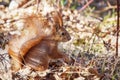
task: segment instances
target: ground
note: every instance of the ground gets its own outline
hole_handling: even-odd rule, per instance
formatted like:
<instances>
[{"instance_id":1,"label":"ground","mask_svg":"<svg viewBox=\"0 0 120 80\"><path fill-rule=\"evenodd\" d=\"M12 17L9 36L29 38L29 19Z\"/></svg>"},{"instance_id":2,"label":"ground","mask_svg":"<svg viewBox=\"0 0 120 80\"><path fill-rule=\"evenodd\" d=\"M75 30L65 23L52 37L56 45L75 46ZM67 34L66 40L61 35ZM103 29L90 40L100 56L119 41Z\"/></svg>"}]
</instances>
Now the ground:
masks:
<instances>
[{"instance_id":1,"label":"ground","mask_svg":"<svg viewBox=\"0 0 120 80\"><path fill-rule=\"evenodd\" d=\"M85 0L79 2L75 1L71 2L70 1L66 2L68 0L60 0L61 6L57 7L57 9L61 8L61 12L63 19L64 26L71 36L72 39L70 41L62 43L59 43L59 49L67 54L72 58L74 62L71 64L67 64L60 60L57 60L50 62L49 67L48 69L42 72L38 71L35 71L25 66L20 70L18 72L14 72L10 69L11 65L10 59L11 61L11 59L7 52L8 48L8 47L7 43L9 39L8 34L12 34L11 35L15 34L19 35L21 30L24 28L20 22L15 20L19 20L22 16L23 18L25 13L33 13L38 9L42 10L42 14L45 15L47 11L48 13L53 10L54 10L54 7L50 7L54 4L58 5L60 3L50 1L46 2L42 1L39 6L42 8L38 8L38 3L26 0L24 0L28 2L22 3L25 5L19 7L17 6L13 7L11 1L11 6L4 5L0 5L0 32L1 30L0 37L0 48L1 46L0 53L0 80L119 80L120 78L120 50L117 57L115 56L116 46L116 31L117 21L116 2L112 2L112 0L104 1L103 0L99 1L96 0L94 1L91 0L87 2L85 2ZM120 42L118 45L120 49Z\"/></svg>"}]
</instances>

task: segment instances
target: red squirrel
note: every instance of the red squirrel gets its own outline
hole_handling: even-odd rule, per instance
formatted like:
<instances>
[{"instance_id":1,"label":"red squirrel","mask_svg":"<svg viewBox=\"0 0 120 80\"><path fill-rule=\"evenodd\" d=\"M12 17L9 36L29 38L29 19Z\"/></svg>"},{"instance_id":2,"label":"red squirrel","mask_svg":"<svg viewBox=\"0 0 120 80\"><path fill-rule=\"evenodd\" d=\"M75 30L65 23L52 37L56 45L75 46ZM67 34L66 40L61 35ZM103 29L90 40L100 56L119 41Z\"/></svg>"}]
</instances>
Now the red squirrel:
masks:
<instances>
[{"instance_id":1,"label":"red squirrel","mask_svg":"<svg viewBox=\"0 0 120 80\"><path fill-rule=\"evenodd\" d=\"M46 38L47 37L52 36L49 38L53 39L60 40L60 39L59 35L60 36L64 35L64 31L62 18L59 12L54 11L54 12L51 13L51 17L45 18L47 17L44 17L40 14L33 14L28 16L24 18L23 19L25 23L24 28L21 32L21 35L13 36L8 43L9 48L8 51L9 55L11 56L12 70L17 71L22 67L22 61L27 52L34 46L40 43L42 39Z\"/></svg>"},{"instance_id":2,"label":"red squirrel","mask_svg":"<svg viewBox=\"0 0 120 80\"><path fill-rule=\"evenodd\" d=\"M31 48L27 53L24 58L25 64L29 66L35 70L37 70L42 71L47 69L49 64L49 61L52 59L60 59L60 58L64 60L64 62L69 63L71 62L71 60L67 54L61 52L58 48L58 42L65 42L70 40L71 38L67 31L65 30L59 32L62 32L60 36L60 33L57 37L59 38L55 39L51 39L51 37L48 37L44 39L39 43ZM54 35L53 37L55 38Z\"/></svg>"}]
</instances>

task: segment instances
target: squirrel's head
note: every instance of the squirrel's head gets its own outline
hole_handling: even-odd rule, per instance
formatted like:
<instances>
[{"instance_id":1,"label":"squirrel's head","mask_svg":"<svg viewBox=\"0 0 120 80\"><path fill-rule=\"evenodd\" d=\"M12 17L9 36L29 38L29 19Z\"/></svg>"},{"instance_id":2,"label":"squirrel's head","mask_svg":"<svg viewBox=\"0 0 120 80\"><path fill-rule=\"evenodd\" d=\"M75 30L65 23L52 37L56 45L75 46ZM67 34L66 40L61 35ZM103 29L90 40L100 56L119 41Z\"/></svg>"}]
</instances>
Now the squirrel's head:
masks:
<instances>
[{"instance_id":1,"label":"squirrel's head","mask_svg":"<svg viewBox=\"0 0 120 80\"><path fill-rule=\"evenodd\" d=\"M56 25L56 31L57 31L54 35L53 39L57 41L64 42L66 42L70 40L71 38L70 34L68 32L64 27L60 27L59 25Z\"/></svg>"},{"instance_id":2,"label":"squirrel's head","mask_svg":"<svg viewBox=\"0 0 120 80\"><path fill-rule=\"evenodd\" d=\"M49 37L50 39L61 42L65 42L70 40L71 39L70 35L66 29L64 28L63 23L62 17L60 13L56 11L52 12L51 13L51 18L50 16L49 20L53 25L53 29L54 27L53 31L53 35Z\"/></svg>"}]
</instances>

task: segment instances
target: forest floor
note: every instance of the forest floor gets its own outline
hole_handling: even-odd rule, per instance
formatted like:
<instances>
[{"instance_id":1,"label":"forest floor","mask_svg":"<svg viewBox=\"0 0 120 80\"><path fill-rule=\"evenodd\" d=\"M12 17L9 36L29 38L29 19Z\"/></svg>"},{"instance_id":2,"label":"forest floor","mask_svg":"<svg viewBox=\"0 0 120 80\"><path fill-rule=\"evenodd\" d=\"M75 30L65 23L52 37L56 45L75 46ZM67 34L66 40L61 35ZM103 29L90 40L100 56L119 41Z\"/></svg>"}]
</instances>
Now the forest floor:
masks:
<instances>
[{"instance_id":1,"label":"forest floor","mask_svg":"<svg viewBox=\"0 0 120 80\"><path fill-rule=\"evenodd\" d=\"M47 70L41 72L32 70L29 68L25 66L20 70L18 72L14 72L10 69L11 65L10 60L11 59L8 54L8 44L7 46L8 38L8 33L13 34L19 34L21 27L13 26L12 20L16 19L20 19L21 14L23 17L25 12L34 12L34 10L38 8L36 8L34 0L30 0L34 2L29 4L29 6L26 6L27 2L24 7L20 7L15 9L11 9L15 6L11 6L0 5L0 80L120 80L120 51L119 52L117 57L115 56L116 50L116 35L117 17L116 13L117 14L115 9L112 9L108 6L104 7L96 6L98 1L92 3L90 7L89 4L84 10L80 9L72 9L75 5L70 8L71 3L69 3L66 8L66 5L62 6L61 11L63 19L64 26L71 36L71 40L67 42L63 42L59 43L59 46L60 50L64 52L70 56L74 61L75 62L71 64L67 64L59 60L54 61L50 62L49 67ZM100 0L102 1L98 3L100 4L104 4L101 6L105 6L105 1ZM48 10L52 10L51 9L48 5L47 7L44 3L45 7L44 9L48 8ZM119 39L118 43L119 42L118 46L119 46L118 50L120 50L120 39ZM107 4L111 3L112 0L108 0ZM113 4L115 3L111 4L112 8L114 8L115 4ZM100 8L95 8L92 6L98 7ZM16 25L20 23L18 23L13 24ZM65 0L61 0L61 2L63 1ZM58 3L53 3L56 4ZM82 7L77 7L80 8ZM107 9L105 8L108 7Z\"/></svg>"}]
</instances>

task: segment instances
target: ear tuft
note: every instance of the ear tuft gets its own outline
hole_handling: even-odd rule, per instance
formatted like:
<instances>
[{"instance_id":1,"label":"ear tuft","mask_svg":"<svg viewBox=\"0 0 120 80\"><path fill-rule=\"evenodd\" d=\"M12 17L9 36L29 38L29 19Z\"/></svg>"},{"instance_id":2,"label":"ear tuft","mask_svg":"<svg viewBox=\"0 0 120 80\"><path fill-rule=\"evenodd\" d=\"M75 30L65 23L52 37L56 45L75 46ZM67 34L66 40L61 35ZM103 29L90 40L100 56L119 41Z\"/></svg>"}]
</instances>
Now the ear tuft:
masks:
<instances>
[{"instance_id":1,"label":"ear tuft","mask_svg":"<svg viewBox=\"0 0 120 80\"><path fill-rule=\"evenodd\" d=\"M51 13L56 24L59 24L61 28L63 26L63 22L62 17L60 13L56 11L55 11Z\"/></svg>"}]
</instances>

